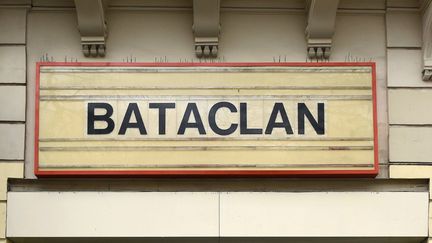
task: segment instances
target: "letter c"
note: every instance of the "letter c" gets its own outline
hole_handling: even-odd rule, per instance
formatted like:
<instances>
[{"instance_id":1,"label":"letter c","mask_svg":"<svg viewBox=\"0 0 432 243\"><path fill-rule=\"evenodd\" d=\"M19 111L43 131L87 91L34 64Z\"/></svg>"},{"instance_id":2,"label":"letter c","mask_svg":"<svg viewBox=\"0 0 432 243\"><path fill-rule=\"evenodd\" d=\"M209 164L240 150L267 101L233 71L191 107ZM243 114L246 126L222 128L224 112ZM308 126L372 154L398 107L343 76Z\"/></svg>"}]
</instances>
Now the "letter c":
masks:
<instances>
[{"instance_id":1,"label":"letter c","mask_svg":"<svg viewBox=\"0 0 432 243\"><path fill-rule=\"evenodd\" d=\"M237 108L231 103L227 102L218 102L212 106L209 112L209 116L208 116L210 128L217 134L219 135L226 136L231 134L234 133L238 126L238 124L231 124L231 126L230 127L226 129L222 129L217 125L216 120L216 115L217 111L221 108L227 108L232 112L237 112Z\"/></svg>"}]
</instances>

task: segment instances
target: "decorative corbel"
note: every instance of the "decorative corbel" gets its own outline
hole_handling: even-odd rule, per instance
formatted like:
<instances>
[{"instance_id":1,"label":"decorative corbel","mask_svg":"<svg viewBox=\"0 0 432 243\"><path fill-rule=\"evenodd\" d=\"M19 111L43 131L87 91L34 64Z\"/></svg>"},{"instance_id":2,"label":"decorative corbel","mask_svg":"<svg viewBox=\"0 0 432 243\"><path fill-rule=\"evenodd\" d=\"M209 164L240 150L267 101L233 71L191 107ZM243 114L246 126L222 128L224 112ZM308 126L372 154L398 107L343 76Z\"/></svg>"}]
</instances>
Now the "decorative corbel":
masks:
<instances>
[{"instance_id":1,"label":"decorative corbel","mask_svg":"<svg viewBox=\"0 0 432 243\"><path fill-rule=\"evenodd\" d=\"M220 28L220 0L193 0L193 28L195 46L195 50L197 57L216 57L218 53L218 47Z\"/></svg>"},{"instance_id":2,"label":"decorative corbel","mask_svg":"<svg viewBox=\"0 0 432 243\"><path fill-rule=\"evenodd\" d=\"M106 47L107 27L106 23L104 9L105 11L105 2L102 0L75 0L75 5L77 13L78 24L78 28L81 35L81 41L82 49L84 56L88 57L90 56L95 57L97 56L104 57L106 52Z\"/></svg>"},{"instance_id":3,"label":"decorative corbel","mask_svg":"<svg viewBox=\"0 0 432 243\"><path fill-rule=\"evenodd\" d=\"M308 0L308 7L309 8L308 15L307 26L305 31L307 42L307 51L309 59L329 59L331 51L332 43L332 38L334 33L337 9L338 9L339 0Z\"/></svg>"},{"instance_id":4,"label":"decorative corbel","mask_svg":"<svg viewBox=\"0 0 432 243\"><path fill-rule=\"evenodd\" d=\"M423 44L422 48L423 54L423 69L422 73L423 81L432 81L432 7L431 0L423 0L421 7L423 15L422 23L423 25Z\"/></svg>"}]
</instances>

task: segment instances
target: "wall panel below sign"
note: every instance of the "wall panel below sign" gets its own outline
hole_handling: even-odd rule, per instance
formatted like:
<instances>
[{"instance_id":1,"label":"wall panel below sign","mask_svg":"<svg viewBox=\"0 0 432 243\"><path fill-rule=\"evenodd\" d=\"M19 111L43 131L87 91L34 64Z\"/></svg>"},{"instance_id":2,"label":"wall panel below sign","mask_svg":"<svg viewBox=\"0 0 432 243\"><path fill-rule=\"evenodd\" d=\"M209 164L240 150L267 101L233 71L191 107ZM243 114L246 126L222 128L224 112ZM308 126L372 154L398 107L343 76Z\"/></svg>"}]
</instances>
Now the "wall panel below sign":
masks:
<instances>
[{"instance_id":1,"label":"wall panel below sign","mask_svg":"<svg viewBox=\"0 0 432 243\"><path fill-rule=\"evenodd\" d=\"M359 175L372 176L377 174L375 104L375 65L370 63L266 64L127 64L102 63L92 64L40 63L38 67L38 95L36 153L36 175L42 176L57 175L253 175L310 175Z\"/></svg>"}]
</instances>

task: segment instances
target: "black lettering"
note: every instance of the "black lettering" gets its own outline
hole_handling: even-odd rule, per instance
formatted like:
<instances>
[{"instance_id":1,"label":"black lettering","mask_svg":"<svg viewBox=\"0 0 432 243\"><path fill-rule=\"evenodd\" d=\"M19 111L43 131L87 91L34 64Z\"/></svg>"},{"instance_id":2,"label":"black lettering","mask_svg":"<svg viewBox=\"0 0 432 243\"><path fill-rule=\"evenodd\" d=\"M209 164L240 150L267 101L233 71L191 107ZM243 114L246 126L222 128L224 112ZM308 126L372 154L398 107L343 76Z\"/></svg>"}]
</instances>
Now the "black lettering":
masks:
<instances>
[{"instance_id":1,"label":"black lettering","mask_svg":"<svg viewBox=\"0 0 432 243\"><path fill-rule=\"evenodd\" d=\"M182 136L185 132L186 128L197 128L199 132L200 135L206 134L206 132L203 125L197 106L195 103L188 103L177 134ZM193 114L195 121L194 123L190 123L189 121L191 114Z\"/></svg>"},{"instance_id":2,"label":"black lettering","mask_svg":"<svg viewBox=\"0 0 432 243\"><path fill-rule=\"evenodd\" d=\"M209 112L209 123L210 127L216 134L224 136L232 134L237 129L238 125L239 124L231 124L229 128L225 129L222 129L217 125L216 120L216 115L217 111L221 108L227 108L232 112L237 112L237 108L231 103L227 102L219 102L212 106Z\"/></svg>"},{"instance_id":3,"label":"black lettering","mask_svg":"<svg viewBox=\"0 0 432 243\"><path fill-rule=\"evenodd\" d=\"M123 135L125 134L127 129L130 128L138 128L140 132L141 135L145 135L147 134L141 114L139 109L137 103L130 103L128 106L123 120L119 131L119 135ZM130 122L131 117L133 112L137 122L134 123Z\"/></svg>"},{"instance_id":4,"label":"black lettering","mask_svg":"<svg viewBox=\"0 0 432 243\"><path fill-rule=\"evenodd\" d=\"M247 104L245 103L240 103L240 134L262 134L262 129L260 128L248 128L247 125Z\"/></svg>"},{"instance_id":5,"label":"black lettering","mask_svg":"<svg viewBox=\"0 0 432 243\"><path fill-rule=\"evenodd\" d=\"M305 124L304 117L308 117L307 118L314 129L318 135L322 135L325 134L325 118L324 107L324 103L319 103L317 104L318 110L318 121L314 118L310 111L305 104L306 103L298 103L298 133L301 134L305 134Z\"/></svg>"},{"instance_id":6,"label":"black lettering","mask_svg":"<svg viewBox=\"0 0 432 243\"><path fill-rule=\"evenodd\" d=\"M110 117L112 116L113 112L113 108L110 104L106 103L88 103L87 108L87 134L91 135L98 134L109 134L113 131L115 126L114 122ZM100 128L96 129L95 126L95 121L103 121L107 123L107 124L106 128ZM95 109L105 109L106 113L103 115L95 115Z\"/></svg>"},{"instance_id":7,"label":"black lettering","mask_svg":"<svg viewBox=\"0 0 432 243\"><path fill-rule=\"evenodd\" d=\"M265 131L265 134L272 134L273 129L276 128L285 128L286 134L293 134L293 131L290 123L284 106L283 103L275 103L269 120ZM282 122L276 122L277 117L279 113L280 113L282 120Z\"/></svg>"},{"instance_id":8,"label":"black lettering","mask_svg":"<svg viewBox=\"0 0 432 243\"><path fill-rule=\"evenodd\" d=\"M150 109L154 108L159 110L159 135L162 135L166 133L166 110L175 108L175 103L150 103L149 106Z\"/></svg>"}]
</instances>

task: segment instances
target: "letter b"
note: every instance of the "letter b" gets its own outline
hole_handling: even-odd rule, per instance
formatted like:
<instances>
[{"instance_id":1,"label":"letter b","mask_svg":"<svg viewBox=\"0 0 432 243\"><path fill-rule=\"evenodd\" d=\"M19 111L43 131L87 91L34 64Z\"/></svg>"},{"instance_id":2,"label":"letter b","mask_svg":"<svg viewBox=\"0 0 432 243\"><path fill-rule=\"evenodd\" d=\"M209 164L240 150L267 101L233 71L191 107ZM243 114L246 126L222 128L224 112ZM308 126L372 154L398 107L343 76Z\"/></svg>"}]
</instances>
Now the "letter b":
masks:
<instances>
[{"instance_id":1,"label":"letter b","mask_svg":"<svg viewBox=\"0 0 432 243\"><path fill-rule=\"evenodd\" d=\"M112 116L113 112L113 108L110 104L106 103L88 103L87 108L87 134L89 135L102 134L109 134L113 131L115 126L114 122L110 117ZM95 128L95 122L98 121L103 121L107 123L107 124L106 128ZM95 115L95 109L105 109L106 113L103 115Z\"/></svg>"}]
</instances>

